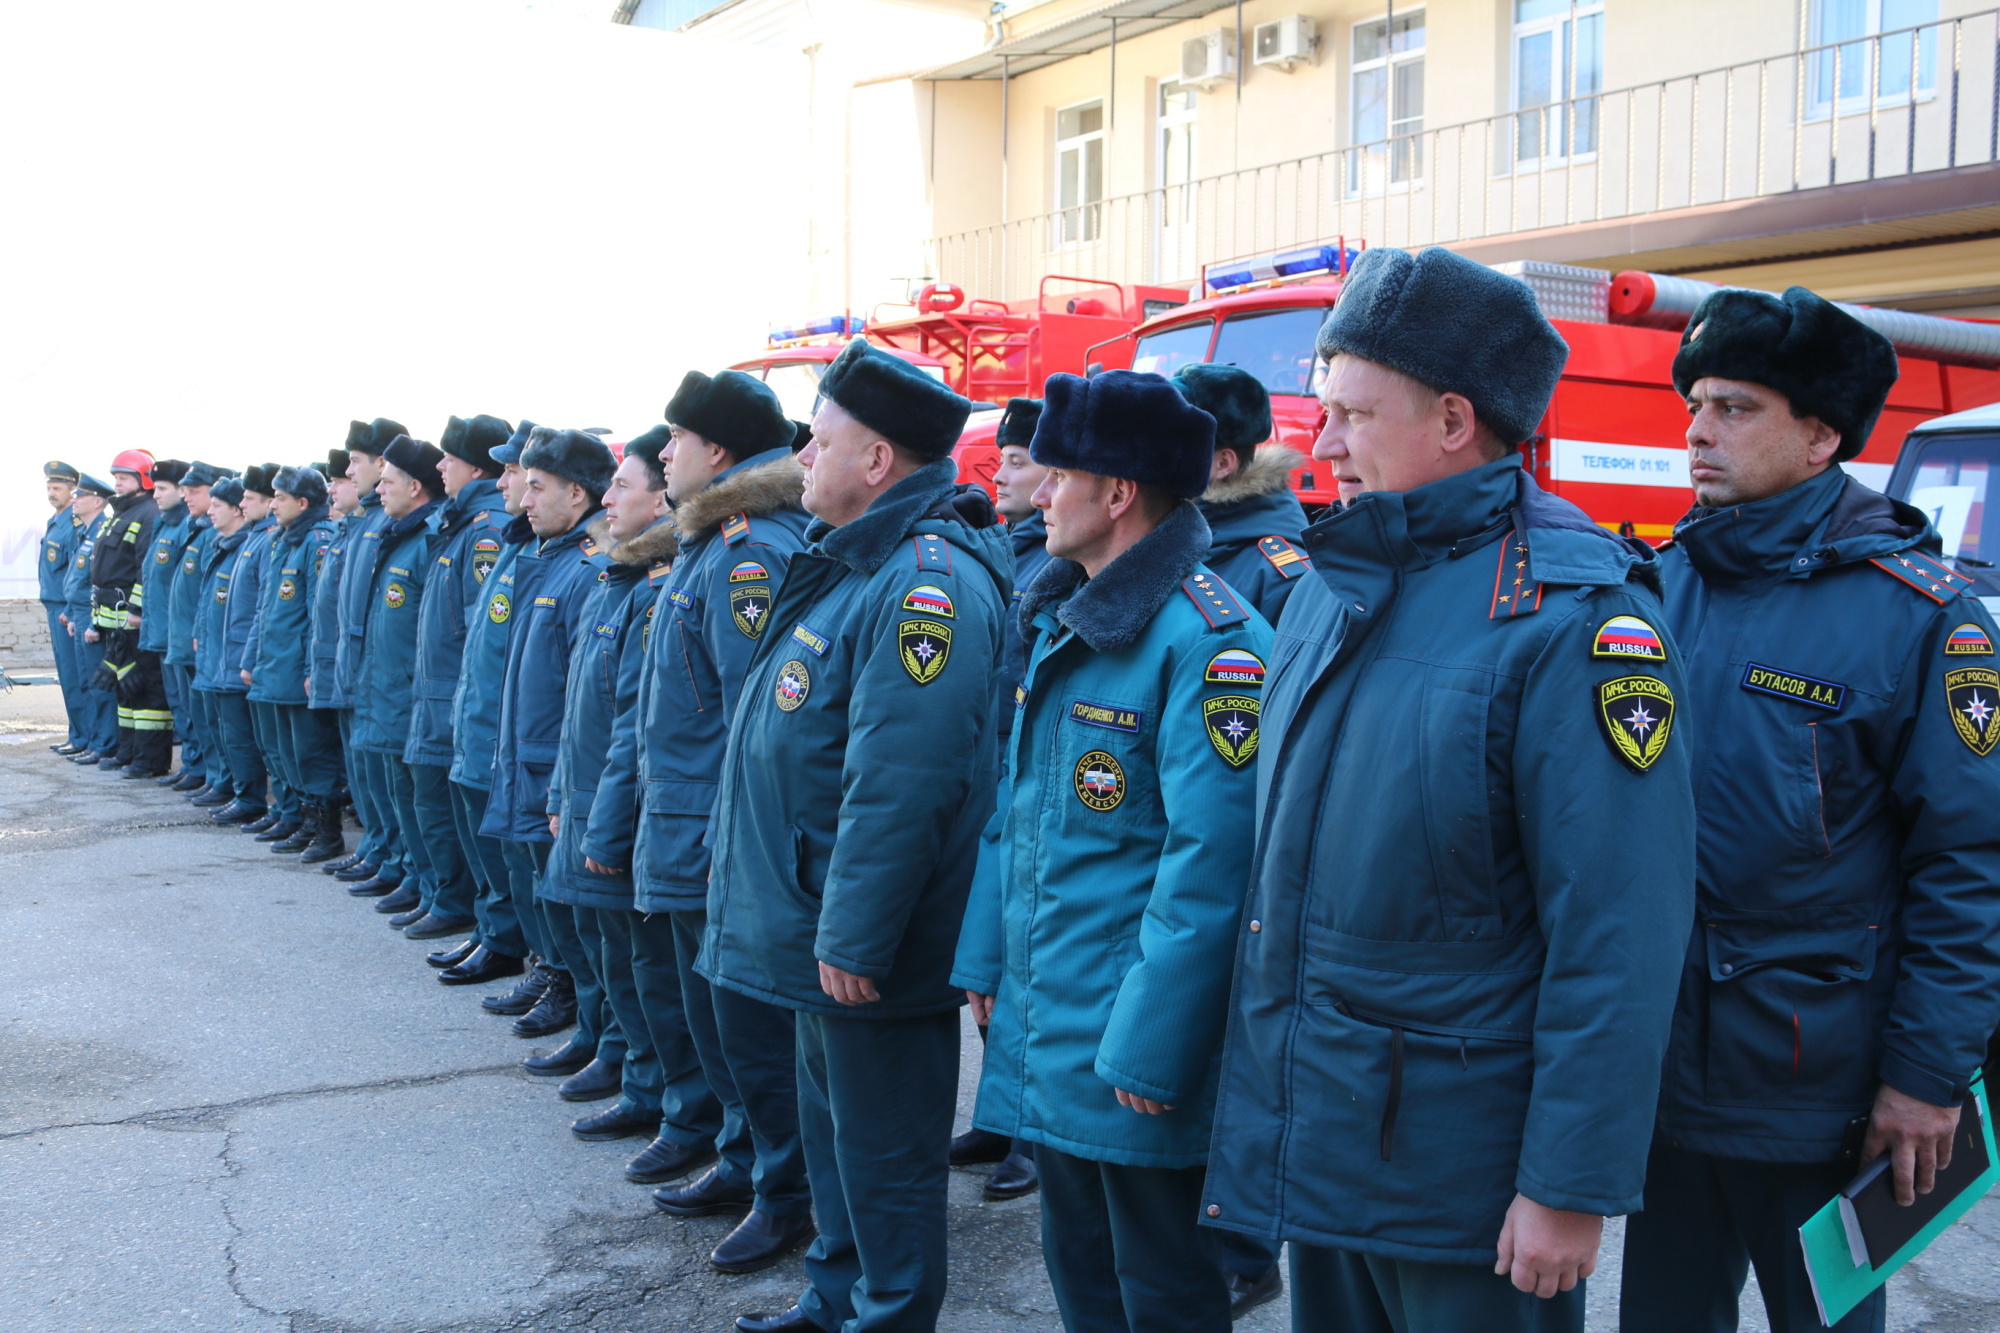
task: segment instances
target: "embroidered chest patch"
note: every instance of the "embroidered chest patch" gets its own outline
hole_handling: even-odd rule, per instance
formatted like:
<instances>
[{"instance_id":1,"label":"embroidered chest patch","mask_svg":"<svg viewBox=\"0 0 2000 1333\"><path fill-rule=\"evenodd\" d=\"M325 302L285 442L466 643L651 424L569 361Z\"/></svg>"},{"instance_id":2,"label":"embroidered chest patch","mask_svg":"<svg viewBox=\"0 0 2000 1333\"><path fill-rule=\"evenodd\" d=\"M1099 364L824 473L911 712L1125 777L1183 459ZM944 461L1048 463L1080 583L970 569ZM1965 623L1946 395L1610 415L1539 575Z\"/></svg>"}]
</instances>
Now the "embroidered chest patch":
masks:
<instances>
[{"instance_id":1,"label":"embroidered chest patch","mask_svg":"<svg viewBox=\"0 0 2000 1333\"><path fill-rule=\"evenodd\" d=\"M161 547L155 554L155 558L156 562L164 565L170 562L171 558L171 550L165 547Z\"/></svg>"},{"instance_id":2,"label":"embroidered chest patch","mask_svg":"<svg viewBox=\"0 0 2000 1333\"><path fill-rule=\"evenodd\" d=\"M297 593L297 585L295 579L287 577L281 580L278 589L279 599L288 601L294 599Z\"/></svg>"},{"instance_id":3,"label":"embroidered chest patch","mask_svg":"<svg viewBox=\"0 0 2000 1333\"><path fill-rule=\"evenodd\" d=\"M191 553L183 562L182 567L182 572L188 574L195 573L197 561ZM53 560L54 556L52 551L51 557Z\"/></svg>"},{"instance_id":4,"label":"embroidered chest patch","mask_svg":"<svg viewBox=\"0 0 2000 1333\"><path fill-rule=\"evenodd\" d=\"M1988 667L1967 667L1948 671L1944 678L1947 699L1954 727L1961 740L1980 757L1988 756L2000 741L2000 725L1996 725L1996 715L2000 715L2000 670Z\"/></svg>"},{"instance_id":5,"label":"embroidered chest patch","mask_svg":"<svg viewBox=\"0 0 2000 1333\"><path fill-rule=\"evenodd\" d=\"M730 588L731 621L741 633L753 639L759 639L770 608L770 596L767 584Z\"/></svg>"},{"instance_id":6,"label":"embroidered chest patch","mask_svg":"<svg viewBox=\"0 0 2000 1333\"><path fill-rule=\"evenodd\" d=\"M801 659L791 659L780 668L774 689L774 700L780 711L788 712L795 711L807 700L811 686L810 671Z\"/></svg>"},{"instance_id":7,"label":"embroidered chest patch","mask_svg":"<svg viewBox=\"0 0 2000 1333\"><path fill-rule=\"evenodd\" d=\"M614 639L618 636L619 627L615 621L599 621L592 630L595 636L606 639Z\"/></svg>"},{"instance_id":8,"label":"embroidered chest patch","mask_svg":"<svg viewBox=\"0 0 2000 1333\"><path fill-rule=\"evenodd\" d=\"M490 537L482 537L474 542L471 549L471 560L473 573L476 583L483 584L498 560L501 550L501 544L497 539Z\"/></svg>"},{"instance_id":9,"label":"embroidered chest patch","mask_svg":"<svg viewBox=\"0 0 2000 1333\"><path fill-rule=\"evenodd\" d=\"M906 670L918 685L926 685L939 678L948 661L952 635L950 627L939 622L927 620L915 620L901 622L898 632L900 659Z\"/></svg>"},{"instance_id":10,"label":"embroidered chest patch","mask_svg":"<svg viewBox=\"0 0 2000 1333\"><path fill-rule=\"evenodd\" d=\"M955 618L954 606L949 596L939 588L931 585L921 585L910 590L902 600L901 610L928 615Z\"/></svg>"},{"instance_id":11,"label":"embroidered chest patch","mask_svg":"<svg viewBox=\"0 0 2000 1333\"><path fill-rule=\"evenodd\" d=\"M1742 689L1791 700L1834 712L1843 709L1847 689L1844 685L1775 669L1756 663L1749 663L1741 685Z\"/></svg>"},{"instance_id":12,"label":"embroidered chest patch","mask_svg":"<svg viewBox=\"0 0 2000 1333\"><path fill-rule=\"evenodd\" d=\"M800 621L795 627L792 633L792 638L816 656L824 656L830 647L830 641Z\"/></svg>"},{"instance_id":13,"label":"embroidered chest patch","mask_svg":"<svg viewBox=\"0 0 2000 1333\"><path fill-rule=\"evenodd\" d=\"M1095 750L1082 755L1075 767L1073 781L1076 796L1086 807L1101 812L1112 810L1123 801L1126 791L1126 779L1122 768L1115 757L1105 751Z\"/></svg>"},{"instance_id":14,"label":"embroidered chest patch","mask_svg":"<svg viewBox=\"0 0 2000 1333\"><path fill-rule=\"evenodd\" d=\"M1069 713L1070 720L1087 725L1136 734L1141 730L1143 714L1138 710L1129 709L1078 700L1072 703ZM1017 685L1017 708L1024 701L1025 695Z\"/></svg>"},{"instance_id":15,"label":"embroidered chest patch","mask_svg":"<svg viewBox=\"0 0 2000 1333\"><path fill-rule=\"evenodd\" d=\"M1217 654L1210 660L1204 673L1204 683L1258 687L1264 683L1265 665L1255 654L1239 649L1231 649Z\"/></svg>"},{"instance_id":16,"label":"embroidered chest patch","mask_svg":"<svg viewBox=\"0 0 2000 1333\"><path fill-rule=\"evenodd\" d=\"M406 591L402 584L392 581L386 587L384 597L385 604L392 608L398 608L403 605L406 599Z\"/></svg>"},{"instance_id":17,"label":"embroidered chest patch","mask_svg":"<svg viewBox=\"0 0 2000 1333\"><path fill-rule=\"evenodd\" d=\"M490 622L497 625L505 624L511 616L511 600L505 592L496 592L489 603L487 614Z\"/></svg>"},{"instance_id":18,"label":"embroidered chest patch","mask_svg":"<svg viewBox=\"0 0 2000 1333\"><path fill-rule=\"evenodd\" d=\"M1633 675L1606 680L1596 687L1596 711L1607 741L1615 755L1635 772L1643 774L1651 769L1667 749L1676 705L1669 685L1653 676Z\"/></svg>"},{"instance_id":19,"label":"embroidered chest patch","mask_svg":"<svg viewBox=\"0 0 2000 1333\"><path fill-rule=\"evenodd\" d=\"M1241 769L1256 757L1259 739L1260 701L1249 696L1226 695L1204 700L1202 707L1205 730L1218 754L1233 769Z\"/></svg>"},{"instance_id":20,"label":"embroidered chest patch","mask_svg":"<svg viewBox=\"0 0 2000 1333\"><path fill-rule=\"evenodd\" d=\"M1993 655L1994 649L1990 637L1982 627L1973 623L1965 623L1955 628L1947 638L1944 650L1947 655Z\"/></svg>"},{"instance_id":21,"label":"embroidered chest patch","mask_svg":"<svg viewBox=\"0 0 2000 1333\"><path fill-rule=\"evenodd\" d=\"M1656 662L1666 662L1666 654L1662 637L1650 624L1635 616L1621 615L1608 620L1599 630L1592 644L1591 655L1595 658L1629 659Z\"/></svg>"}]
</instances>

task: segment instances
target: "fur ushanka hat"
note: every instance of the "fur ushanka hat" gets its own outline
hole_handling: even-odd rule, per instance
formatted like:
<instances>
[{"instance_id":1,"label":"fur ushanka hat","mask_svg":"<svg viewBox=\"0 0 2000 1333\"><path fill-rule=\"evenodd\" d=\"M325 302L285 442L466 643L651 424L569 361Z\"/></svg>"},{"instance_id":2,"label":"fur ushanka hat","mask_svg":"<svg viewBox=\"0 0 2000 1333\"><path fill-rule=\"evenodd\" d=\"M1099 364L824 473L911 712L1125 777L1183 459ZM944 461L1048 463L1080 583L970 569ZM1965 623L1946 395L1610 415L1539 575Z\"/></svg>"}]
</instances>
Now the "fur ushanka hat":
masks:
<instances>
[{"instance_id":1,"label":"fur ushanka hat","mask_svg":"<svg viewBox=\"0 0 2000 1333\"><path fill-rule=\"evenodd\" d=\"M1121 478L1157 486L1182 499L1195 499L1207 489L1211 476L1215 426L1213 417L1193 405L1161 375L1113 369L1087 379L1066 373L1052 374L1046 382L1044 406L1029 451L1036 464Z\"/></svg>"},{"instance_id":2,"label":"fur ushanka hat","mask_svg":"<svg viewBox=\"0 0 2000 1333\"><path fill-rule=\"evenodd\" d=\"M971 411L971 403L914 365L856 338L830 365L818 384L821 397L833 402L880 436L930 461L949 457Z\"/></svg>"}]
</instances>

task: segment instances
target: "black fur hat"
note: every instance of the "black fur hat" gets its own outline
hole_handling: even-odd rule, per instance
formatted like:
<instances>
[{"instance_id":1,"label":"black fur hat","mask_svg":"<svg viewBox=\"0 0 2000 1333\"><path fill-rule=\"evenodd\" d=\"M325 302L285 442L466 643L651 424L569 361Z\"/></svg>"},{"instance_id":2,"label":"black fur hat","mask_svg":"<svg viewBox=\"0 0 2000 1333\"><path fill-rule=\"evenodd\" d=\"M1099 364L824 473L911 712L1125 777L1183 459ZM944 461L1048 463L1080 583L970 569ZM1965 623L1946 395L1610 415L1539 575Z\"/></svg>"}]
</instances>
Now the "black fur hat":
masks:
<instances>
[{"instance_id":1,"label":"black fur hat","mask_svg":"<svg viewBox=\"0 0 2000 1333\"><path fill-rule=\"evenodd\" d=\"M688 371L664 412L665 419L731 452L738 460L789 445L794 431L775 394L764 382L742 371L726 370L712 377L697 371Z\"/></svg>"},{"instance_id":2,"label":"black fur hat","mask_svg":"<svg viewBox=\"0 0 2000 1333\"><path fill-rule=\"evenodd\" d=\"M1029 451L1037 464L1127 479L1160 487L1180 498L1195 499L1207 489L1211 476L1215 428L1214 418L1190 403L1162 375L1114 369L1087 379L1066 373L1051 374L1045 385L1045 403Z\"/></svg>"},{"instance_id":3,"label":"black fur hat","mask_svg":"<svg viewBox=\"0 0 2000 1333\"><path fill-rule=\"evenodd\" d=\"M384 460L418 481L432 498L437 498L445 493L440 467L444 454L438 447L427 442L413 439L406 434L398 434L387 446L383 453Z\"/></svg>"},{"instance_id":4,"label":"black fur hat","mask_svg":"<svg viewBox=\"0 0 2000 1333\"><path fill-rule=\"evenodd\" d=\"M1038 398L1013 397L1003 411L996 433L995 444L997 448L1029 446L1043 410L1043 400Z\"/></svg>"},{"instance_id":5,"label":"black fur hat","mask_svg":"<svg viewBox=\"0 0 2000 1333\"><path fill-rule=\"evenodd\" d=\"M255 492L269 498L275 496L275 478L280 469L277 464L254 465L246 470L243 476L243 487L246 492Z\"/></svg>"},{"instance_id":6,"label":"black fur hat","mask_svg":"<svg viewBox=\"0 0 2000 1333\"><path fill-rule=\"evenodd\" d=\"M188 470L190 465L184 461L173 459L162 459L155 462L151 473L156 486L161 482L178 485Z\"/></svg>"},{"instance_id":7,"label":"black fur hat","mask_svg":"<svg viewBox=\"0 0 2000 1333\"><path fill-rule=\"evenodd\" d=\"M1271 438L1273 427L1269 393L1264 384L1250 373L1232 365L1192 363L1179 368L1171 382L1195 406L1209 413L1216 421L1215 447L1235 450L1240 462L1247 462L1250 452Z\"/></svg>"},{"instance_id":8,"label":"black fur hat","mask_svg":"<svg viewBox=\"0 0 2000 1333\"><path fill-rule=\"evenodd\" d=\"M520 467L548 472L580 485L593 496L600 498L609 486L617 465L609 448L596 436L579 430L554 430L538 427L531 435L527 446L520 456Z\"/></svg>"},{"instance_id":9,"label":"black fur hat","mask_svg":"<svg viewBox=\"0 0 2000 1333\"><path fill-rule=\"evenodd\" d=\"M913 365L856 338L829 366L817 386L822 397L833 402L877 434L928 460L949 457L971 411L971 403Z\"/></svg>"},{"instance_id":10,"label":"black fur hat","mask_svg":"<svg viewBox=\"0 0 2000 1333\"><path fill-rule=\"evenodd\" d=\"M349 451L359 450L365 452L372 452L368 447L373 434L368 422L351 420L344 447Z\"/></svg>"},{"instance_id":11,"label":"black fur hat","mask_svg":"<svg viewBox=\"0 0 2000 1333\"><path fill-rule=\"evenodd\" d=\"M1381 247L1363 252L1350 269L1338 302L1318 333L1317 350L1324 359L1345 353L1396 370L1439 392L1460 394L1471 402L1476 414L1509 446L1529 439L1545 412L1567 359L1568 346L1540 311L1532 291L1521 281L1436 246L1417 252Z\"/></svg>"},{"instance_id":12,"label":"black fur hat","mask_svg":"<svg viewBox=\"0 0 2000 1333\"><path fill-rule=\"evenodd\" d=\"M513 427L502 419L489 415L478 415L468 420L452 415L437 444L443 453L473 465L489 475L497 475L502 467L491 458L491 450L506 444L513 432Z\"/></svg>"},{"instance_id":13,"label":"black fur hat","mask_svg":"<svg viewBox=\"0 0 2000 1333\"><path fill-rule=\"evenodd\" d=\"M182 477L180 483L183 487L211 486L226 476L224 469L197 460L191 463Z\"/></svg>"},{"instance_id":14,"label":"black fur hat","mask_svg":"<svg viewBox=\"0 0 2000 1333\"><path fill-rule=\"evenodd\" d=\"M623 446L623 459L638 459L645 467L649 480L648 484L655 490L660 489L654 483L663 481L663 469L658 456L672 440L671 428L661 423L635 437Z\"/></svg>"},{"instance_id":15,"label":"black fur hat","mask_svg":"<svg viewBox=\"0 0 2000 1333\"><path fill-rule=\"evenodd\" d=\"M368 424L365 438L358 441L351 430L348 445L349 452L361 452L385 458L388 446L396 437L407 435L407 429L399 423L385 418L378 418Z\"/></svg>"},{"instance_id":16,"label":"black fur hat","mask_svg":"<svg viewBox=\"0 0 2000 1333\"><path fill-rule=\"evenodd\" d=\"M279 471L275 480L276 489L284 492L311 505L324 504L328 499L328 490L326 480L313 466L288 466Z\"/></svg>"},{"instance_id":17,"label":"black fur hat","mask_svg":"<svg viewBox=\"0 0 2000 1333\"><path fill-rule=\"evenodd\" d=\"M1861 453L1899 373L1898 356L1887 338L1807 288L1793 286L1780 298L1761 291L1726 289L1707 295L1693 314L1672 366L1674 386L1684 398L1698 379L1712 377L1759 383L1785 395L1796 412L1820 419L1841 434L1834 460L1847 461Z\"/></svg>"},{"instance_id":18,"label":"black fur hat","mask_svg":"<svg viewBox=\"0 0 2000 1333\"><path fill-rule=\"evenodd\" d=\"M240 507L245 493L245 486L241 479L229 477L211 484L211 499L233 507Z\"/></svg>"},{"instance_id":19,"label":"black fur hat","mask_svg":"<svg viewBox=\"0 0 2000 1333\"><path fill-rule=\"evenodd\" d=\"M350 452L345 448L330 450L325 466L329 477L343 478L347 476L351 461Z\"/></svg>"},{"instance_id":20,"label":"black fur hat","mask_svg":"<svg viewBox=\"0 0 2000 1333\"><path fill-rule=\"evenodd\" d=\"M810 443L812 436L810 423L793 420L790 424L793 428L793 435L790 445L790 449L795 455L802 452L805 447Z\"/></svg>"}]
</instances>

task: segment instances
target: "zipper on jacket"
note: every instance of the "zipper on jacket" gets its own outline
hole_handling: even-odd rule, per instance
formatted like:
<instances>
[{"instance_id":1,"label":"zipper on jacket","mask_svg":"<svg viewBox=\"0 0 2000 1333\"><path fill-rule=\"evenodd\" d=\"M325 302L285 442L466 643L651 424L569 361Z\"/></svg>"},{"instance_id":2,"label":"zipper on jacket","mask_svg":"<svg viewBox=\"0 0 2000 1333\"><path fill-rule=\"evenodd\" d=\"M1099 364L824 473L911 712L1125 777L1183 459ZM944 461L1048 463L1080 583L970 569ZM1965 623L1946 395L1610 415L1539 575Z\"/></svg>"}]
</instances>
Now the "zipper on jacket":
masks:
<instances>
[{"instance_id":1,"label":"zipper on jacket","mask_svg":"<svg viewBox=\"0 0 2000 1333\"><path fill-rule=\"evenodd\" d=\"M1399 1026L1391 1026L1390 1082L1382 1116L1379 1150L1381 1161L1391 1161L1395 1122L1399 1110L1403 1079L1404 1029Z\"/></svg>"},{"instance_id":2,"label":"zipper on jacket","mask_svg":"<svg viewBox=\"0 0 2000 1333\"><path fill-rule=\"evenodd\" d=\"M1811 744L1816 807L1815 812L1822 846L1819 854L1822 858L1831 856L1832 850L1825 820L1825 792L1818 747L1818 723L1808 723L1808 732Z\"/></svg>"}]
</instances>

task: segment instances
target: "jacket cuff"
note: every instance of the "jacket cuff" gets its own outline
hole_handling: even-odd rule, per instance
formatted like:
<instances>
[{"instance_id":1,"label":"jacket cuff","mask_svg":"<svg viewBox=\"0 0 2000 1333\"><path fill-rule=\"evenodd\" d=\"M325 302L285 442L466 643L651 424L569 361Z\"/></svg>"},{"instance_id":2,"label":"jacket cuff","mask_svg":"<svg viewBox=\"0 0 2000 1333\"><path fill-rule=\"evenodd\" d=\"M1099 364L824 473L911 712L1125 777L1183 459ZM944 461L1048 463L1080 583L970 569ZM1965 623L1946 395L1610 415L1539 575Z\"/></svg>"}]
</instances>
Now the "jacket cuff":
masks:
<instances>
[{"instance_id":1,"label":"jacket cuff","mask_svg":"<svg viewBox=\"0 0 2000 1333\"><path fill-rule=\"evenodd\" d=\"M819 961L848 973L877 981L885 979L891 970L889 966L875 965L862 960L834 953L823 945L815 943L815 957Z\"/></svg>"},{"instance_id":2,"label":"jacket cuff","mask_svg":"<svg viewBox=\"0 0 2000 1333\"><path fill-rule=\"evenodd\" d=\"M999 985L999 979L978 976L963 970L954 970L949 976L949 984L955 988L987 996L997 996Z\"/></svg>"},{"instance_id":3,"label":"jacket cuff","mask_svg":"<svg viewBox=\"0 0 2000 1333\"><path fill-rule=\"evenodd\" d=\"M1551 1185L1543 1181L1523 1165L1517 1169L1516 1188L1520 1194L1545 1207L1603 1217L1623 1216L1640 1211L1643 1206L1643 1188L1628 1196L1617 1198L1574 1193Z\"/></svg>"},{"instance_id":4,"label":"jacket cuff","mask_svg":"<svg viewBox=\"0 0 2000 1333\"><path fill-rule=\"evenodd\" d=\"M1101 1055L1094 1061L1094 1072L1111 1086L1129 1093L1178 1108L1188 1103L1191 1097L1183 1090L1171 1088L1132 1076L1111 1065Z\"/></svg>"},{"instance_id":5,"label":"jacket cuff","mask_svg":"<svg viewBox=\"0 0 2000 1333\"><path fill-rule=\"evenodd\" d=\"M1907 1095L1929 1104L1942 1107L1957 1106L1968 1096L1969 1077L1954 1079L1920 1064L1894 1049L1886 1050L1878 1070L1881 1081Z\"/></svg>"}]
</instances>

